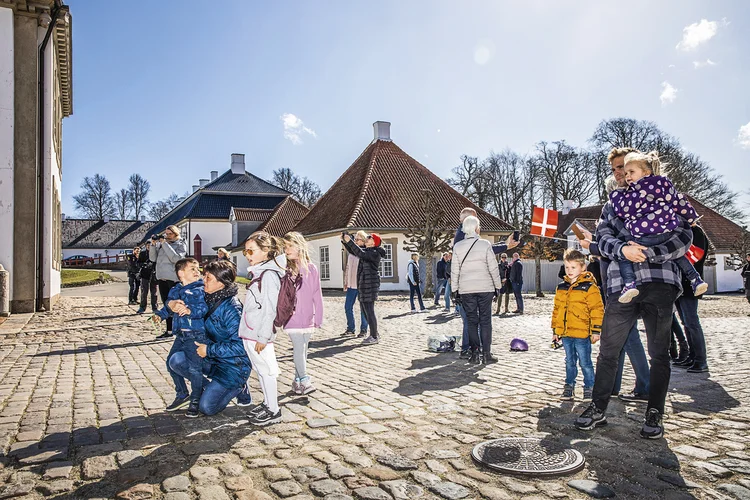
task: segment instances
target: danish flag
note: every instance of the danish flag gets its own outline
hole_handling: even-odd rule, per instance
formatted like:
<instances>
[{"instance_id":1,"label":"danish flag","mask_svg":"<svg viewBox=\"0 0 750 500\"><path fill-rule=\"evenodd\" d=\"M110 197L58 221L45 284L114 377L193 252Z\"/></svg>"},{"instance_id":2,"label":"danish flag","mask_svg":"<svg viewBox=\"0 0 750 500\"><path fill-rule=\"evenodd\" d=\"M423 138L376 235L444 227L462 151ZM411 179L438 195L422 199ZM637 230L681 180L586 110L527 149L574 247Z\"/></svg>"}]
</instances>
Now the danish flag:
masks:
<instances>
[{"instance_id":1,"label":"danish flag","mask_svg":"<svg viewBox=\"0 0 750 500\"><path fill-rule=\"evenodd\" d=\"M704 257L705 251L701 248L694 245L691 245L685 255L689 261L693 264L697 263L699 261Z\"/></svg>"},{"instance_id":2,"label":"danish flag","mask_svg":"<svg viewBox=\"0 0 750 500\"><path fill-rule=\"evenodd\" d=\"M548 237L553 237L558 228L558 211L547 209L540 207L533 206L532 221L530 230L530 234L532 235Z\"/></svg>"}]
</instances>

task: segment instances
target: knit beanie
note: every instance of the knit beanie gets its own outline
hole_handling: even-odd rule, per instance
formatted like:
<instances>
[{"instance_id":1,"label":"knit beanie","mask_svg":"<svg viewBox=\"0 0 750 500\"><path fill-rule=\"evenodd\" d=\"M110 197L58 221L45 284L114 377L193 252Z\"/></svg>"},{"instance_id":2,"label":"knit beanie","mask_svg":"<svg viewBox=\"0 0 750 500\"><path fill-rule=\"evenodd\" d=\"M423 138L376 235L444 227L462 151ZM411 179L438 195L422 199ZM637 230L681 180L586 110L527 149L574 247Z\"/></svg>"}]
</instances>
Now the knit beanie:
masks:
<instances>
[{"instance_id":1,"label":"knit beanie","mask_svg":"<svg viewBox=\"0 0 750 500\"><path fill-rule=\"evenodd\" d=\"M371 233L370 236L370 238L372 238L375 247L379 247L381 244L381 237L375 233Z\"/></svg>"}]
</instances>

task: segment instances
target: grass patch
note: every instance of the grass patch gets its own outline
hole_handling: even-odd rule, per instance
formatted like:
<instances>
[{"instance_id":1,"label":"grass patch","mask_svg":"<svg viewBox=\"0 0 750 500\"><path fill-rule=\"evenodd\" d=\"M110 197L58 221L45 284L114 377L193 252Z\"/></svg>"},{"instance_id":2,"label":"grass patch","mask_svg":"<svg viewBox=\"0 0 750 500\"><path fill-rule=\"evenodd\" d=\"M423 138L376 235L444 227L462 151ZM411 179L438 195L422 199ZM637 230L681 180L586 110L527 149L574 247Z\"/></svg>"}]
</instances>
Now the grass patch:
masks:
<instances>
[{"instance_id":1,"label":"grass patch","mask_svg":"<svg viewBox=\"0 0 750 500\"><path fill-rule=\"evenodd\" d=\"M238 276L235 280L235 283L246 285L250 283L250 280L247 278Z\"/></svg>"},{"instance_id":2,"label":"grass patch","mask_svg":"<svg viewBox=\"0 0 750 500\"><path fill-rule=\"evenodd\" d=\"M63 269L61 272L61 287L72 287L92 285L101 283L100 272L96 271L73 269ZM102 273L102 279L106 282L111 281L111 276L106 273Z\"/></svg>"}]
</instances>

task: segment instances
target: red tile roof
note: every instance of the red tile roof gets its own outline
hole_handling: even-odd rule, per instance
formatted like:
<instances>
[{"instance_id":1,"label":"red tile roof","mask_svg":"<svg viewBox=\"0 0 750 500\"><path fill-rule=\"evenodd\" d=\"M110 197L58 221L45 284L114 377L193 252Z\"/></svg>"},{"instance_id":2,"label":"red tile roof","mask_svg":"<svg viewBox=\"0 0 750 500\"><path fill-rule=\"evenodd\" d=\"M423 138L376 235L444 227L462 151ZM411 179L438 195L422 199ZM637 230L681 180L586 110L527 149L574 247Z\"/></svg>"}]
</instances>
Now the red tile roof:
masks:
<instances>
[{"instance_id":1,"label":"red tile roof","mask_svg":"<svg viewBox=\"0 0 750 500\"><path fill-rule=\"evenodd\" d=\"M582 207L571 209L569 213L564 215L561 212L558 219L558 227L556 235L558 237L565 237L564 233L576 219L582 220L584 219L597 221L600 217L603 205L593 205L595 206Z\"/></svg>"},{"instance_id":2,"label":"red tile roof","mask_svg":"<svg viewBox=\"0 0 750 500\"><path fill-rule=\"evenodd\" d=\"M424 166L411 157L390 140L376 140L371 143L356 160L318 201L295 229L306 235L322 233L349 228L364 228L372 230L403 230L420 225L421 198L420 194L423 189L431 190L435 200L445 211L444 227L452 230L459 225L459 214L464 207L476 208L483 232L512 231L512 226L498 218L480 209Z\"/></svg>"},{"instance_id":3,"label":"red tile roof","mask_svg":"<svg viewBox=\"0 0 750 500\"><path fill-rule=\"evenodd\" d=\"M308 208L289 196L274 210L272 215L263 223L258 227L257 231L265 231L274 236L282 237L287 233L293 230L297 225L310 211Z\"/></svg>"},{"instance_id":4,"label":"red tile roof","mask_svg":"<svg viewBox=\"0 0 750 500\"><path fill-rule=\"evenodd\" d=\"M709 208L691 196L686 195L698 214L701 218L699 223L717 253L725 253L733 251L733 244L742 234L743 228L715 211Z\"/></svg>"},{"instance_id":5,"label":"red tile roof","mask_svg":"<svg viewBox=\"0 0 750 500\"><path fill-rule=\"evenodd\" d=\"M259 222L266 221L274 211L274 209L263 209L243 208L233 207L233 212L236 220L242 222Z\"/></svg>"}]
</instances>

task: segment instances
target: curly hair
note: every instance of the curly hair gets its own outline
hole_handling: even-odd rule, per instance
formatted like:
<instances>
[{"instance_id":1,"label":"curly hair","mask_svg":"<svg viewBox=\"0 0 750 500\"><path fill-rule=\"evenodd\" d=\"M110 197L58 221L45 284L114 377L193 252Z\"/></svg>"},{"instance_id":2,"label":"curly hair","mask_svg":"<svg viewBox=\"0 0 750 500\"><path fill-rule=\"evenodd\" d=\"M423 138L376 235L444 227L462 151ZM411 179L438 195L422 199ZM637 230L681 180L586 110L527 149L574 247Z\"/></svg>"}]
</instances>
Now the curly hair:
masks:
<instances>
[{"instance_id":1,"label":"curly hair","mask_svg":"<svg viewBox=\"0 0 750 500\"><path fill-rule=\"evenodd\" d=\"M613 147L610 151L607 157L607 161L612 165L613 160L621 156L625 156L630 153L639 151L634 148L630 147Z\"/></svg>"}]
</instances>

